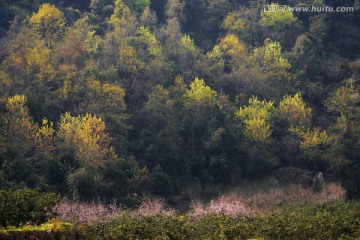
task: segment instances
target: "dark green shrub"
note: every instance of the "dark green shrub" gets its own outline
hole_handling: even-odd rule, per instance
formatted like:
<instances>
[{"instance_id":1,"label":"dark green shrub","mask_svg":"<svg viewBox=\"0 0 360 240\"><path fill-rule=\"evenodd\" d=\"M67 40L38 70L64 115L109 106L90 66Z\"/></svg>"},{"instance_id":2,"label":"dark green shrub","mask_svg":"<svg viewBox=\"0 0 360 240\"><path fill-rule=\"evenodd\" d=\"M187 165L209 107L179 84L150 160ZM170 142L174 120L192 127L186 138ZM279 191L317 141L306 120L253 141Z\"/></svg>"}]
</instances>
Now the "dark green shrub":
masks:
<instances>
[{"instance_id":1,"label":"dark green shrub","mask_svg":"<svg viewBox=\"0 0 360 240\"><path fill-rule=\"evenodd\" d=\"M187 239L199 239L197 240L206 239L212 240L229 239L248 239L252 237L254 233L253 227L248 220L242 217L235 218L222 214L210 214L212 215L207 215L198 219L193 219L188 222L185 226L187 227L188 235Z\"/></svg>"},{"instance_id":2,"label":"dark green shrub","mask_svg":"<svg viewBox=\"0 0 360 240\"><path fill-rule=\"evenodd\" d=\"M228 239L247 239L255 235L255 229L251 222L243 218L232 218L225 215L208 215L197 219L193 219L186 216L164 216L160 215L144 217L129 215L124 215L115 220L104 223L104 222L86 226L79 230L83 240L91 239L96 240L138 239L165 239L180 240L187 239L192 240L199 239L197 240L207 239L211 240Z\"/></svg>"},{"instance_id":3,"label":"dark green shrub","mask_svg":"<svg viewBox=\"0 0 360 240\"><path fill-rule=\"evenodd\" d=\"M124 215L113 221L105 223L101 223L86 226L81 232L83 239L102 240L132 239L189 239L186 235L186 231L184 231L183 225L185 222L176 217L156 215L156 216L143 217L130 215Z\"/></svg>"},{"instance_id":4,"label":"dark green shrub","mask_svg":"<svg viewBox=\"0 0 360 240\"><path fill-rule=\"evenodd\" d=\"M321 205L308 205L300 207L288 207L279 213L268 215L259 219L259 231L263 237L265 236L271 239L281 239L283 240L290 239L294 240L299 239L354 239L360 237L360 203L350 202L332 202L332 203Z\"/></svg>"},{"instance_id":5,"label":"dark green shrub","mask_svg":"<svg viewBox=\"0 0 360 240\"><path fill-rule=\"evenodd\" d=\"M53 193L43 193L36 189L30 189L26 188L19 190L0 190L0 225L6 228L11 225L12 226L21 226L27 224L40 224L46 222L50 218L54 217L55 213L53 210L54 206L59 202L60 198Z\"/></svg>"}]
</instances>

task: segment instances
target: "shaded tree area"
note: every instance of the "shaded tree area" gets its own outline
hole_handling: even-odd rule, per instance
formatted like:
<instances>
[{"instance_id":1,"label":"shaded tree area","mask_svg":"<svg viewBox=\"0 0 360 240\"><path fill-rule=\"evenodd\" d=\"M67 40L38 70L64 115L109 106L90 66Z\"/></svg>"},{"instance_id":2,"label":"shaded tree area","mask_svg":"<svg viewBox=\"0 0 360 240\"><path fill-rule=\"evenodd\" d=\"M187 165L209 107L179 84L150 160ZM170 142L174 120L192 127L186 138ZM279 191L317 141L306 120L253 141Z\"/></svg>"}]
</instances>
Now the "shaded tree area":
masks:
<instances>
[{"instance_id":1,"label":"shaded tree area","mask_svg":"<svg viewBox=\"0 0 360 240\"><path fill-rule=\"evenodd\" d=\"M0 188L37 187L86 200L119 198L128 204L135 193L160 195L165 197L200 192L208 186L220 185L235 186L247 180L255 180L270 176L272 171L278 168L289 166L324 172L328 177L342 181L352 197L360 196L357 188L360 151L359 39L359 10L346 13L293 13L286 8L280 12L263 12L266 1L198 0L152 0L30 1L0 1L0 25L1 29L0 70ZM286 4L292 6L319 4L340 5L335 1L296 1L288 0L270 5ZM357 6L357 1L348 1L340 6Z\"/></svg>"}]
</instances>

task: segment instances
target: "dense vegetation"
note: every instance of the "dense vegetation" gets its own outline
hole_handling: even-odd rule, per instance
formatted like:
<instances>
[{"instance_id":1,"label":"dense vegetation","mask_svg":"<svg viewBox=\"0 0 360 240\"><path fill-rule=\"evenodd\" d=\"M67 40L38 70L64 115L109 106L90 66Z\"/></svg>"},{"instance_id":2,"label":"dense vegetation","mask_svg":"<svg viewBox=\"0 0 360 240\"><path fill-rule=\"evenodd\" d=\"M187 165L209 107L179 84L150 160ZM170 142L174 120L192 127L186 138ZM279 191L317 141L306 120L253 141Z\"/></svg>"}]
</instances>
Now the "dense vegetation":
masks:
<instances>
[{"instance_id":1,"label":"dense vegetation","mask_svg":"<svg viewBox=\"0 0 360 240\"><path fill-rule=\"evenodd\" d=\"M45 222L49 219L56 216L54 209L55 205L59 202L60 198L56 197L54 193L42 193L37 190L25 189L13 191L9 190L0 190L0 227L6 228L9 226L22 226L26 224L40 224Z\"/></svg>"},{"instance_id":2,"label":"dense vegetation","mask_svg":"<svg viewBox=\"0 0 360 240\"><path fill-rule=\"evenodd\" d=\"M16 1L0 0L1 45L0 52L0 189L21 188L25 186L77 197L84 200L117 198L128 204L134 203L137 195L148 194L168 197L179 195L188 196L209 186L219 185L234 186L247 180L260 179L271 174L274 169L290 166L316 171L321 170L328 179L341 180L351 197L359 197L360 139L360 101L359 88L360 14L358 10L346 13L294 13L287 11L275 14L261 11L266 2L261 0L242 1L224 0L146 0ZM287 0L279 3L294 6L308 5L358 6L358 1L337 1Z\"/></svg>"},{"instance_id":3,"label":"dense vegetation","mask_svg":"<svg viewBox=\"0 0 360 240\"><path fill-rule=\"evenodd\" d=\"M359 204L351 203L341 203L336 202L326 205L311 205L300 208L289 208L275 214L264 216L259 216L252 219L247 219L242 217L232 218L226 215L209 215L196 219L188 218L183 216L167 217L161 216L137 217L125 216L107 224L92 225L84 231L85 239L196 239L276 239L355 239L360 236L359 227Z\"/></svg>"},{"instance_id":4,"label":"dense vegetation","mask_svg":"<svg viewBox=\"0 0 360 240\"><path fill-rule=\"evenodd\" d=\"M131 212L124 213L110 221L100 221L95 223L72 226L54 222L44 225L37 229L32 228L17 230L0 231L0 239L6 240L19 239L51 239L84 240L141 239L189 239L193 240L212 239L216 240L223 239L277 239L281 240L294 239L356 239L360 237L359 227L360 223L360 204L353 202L334 202L322 205L308 205L301 207L289 206L271 214L255 216L251 218L240 216L231 216L224 214L209 214L197 217L192 217L188 215L163 214L137 215Z\"/></svg>"}]
</instances>

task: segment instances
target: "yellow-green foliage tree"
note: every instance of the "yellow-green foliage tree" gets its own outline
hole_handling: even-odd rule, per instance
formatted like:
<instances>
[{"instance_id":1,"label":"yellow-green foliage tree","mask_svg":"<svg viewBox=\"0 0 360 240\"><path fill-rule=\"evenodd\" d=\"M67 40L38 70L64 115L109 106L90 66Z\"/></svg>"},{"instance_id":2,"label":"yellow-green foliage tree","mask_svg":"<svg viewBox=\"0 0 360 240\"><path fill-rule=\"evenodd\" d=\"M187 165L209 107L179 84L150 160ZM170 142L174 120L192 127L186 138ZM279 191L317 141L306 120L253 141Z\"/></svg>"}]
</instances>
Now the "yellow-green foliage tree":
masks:
<instances>
[{"instance_id":1,"label":"yellow-green foliage tree","mask_svg":"<svg viewBox=\"0 0 360 240\"><path fill-rule=\"evenodd\" d=\"M87 111L98 114L102 113L107 114L122 114L126 107L125 100L124 102L125 92L123 88L117 85L108 83L104 83L104 84L99 81L95 79L88 79L86 82L86 99L81 106L82 111Z\"/></svg>"},{"instance_id":2,"label":"yellow-green foliage tree","mask_svg":"<svg viewBox=\"0 0 360 240\"><path fill-rule=\"evenodd\" d=\"M315 147L321 144L325 144L329 143L329 139L327 134L326 131L321 131L317 128L312 129L308 128L301 128L297 127L299 128L292 128L291 131L301 137L300 146L302 148L308 148Z\"/></svg>"},{"instance_id":3,"label":"yellow-green foliage tree","mask_svg":"<svg viewBox=\"0 0 360 240\"><path fill-rule=\"evenodd\" d=\"M307 159L314 163L316 165L319 161L319 160L323 158L326 151L324 151L323 146L328 145L329 148L330 144L330 139L326 131L321 131L320 129L316 128L303 127L297 126L299 127L292 127L290 128L290 132L300 137L300 141L299 144L300 148L303 152ZM333 161L333 159L330 160Z\"/></svg>"},{"instance_id":4,"label":"yellow-green foliage tree","mask_svg":"<svg viewBox=\"0 0 360 240\"><path fill-rule=\"evenodd\" d=\"M190 85L190 89L186 91L185 95L186 99L190 100L191 102L205 104L215 104L216 102L217 93L208 86L206 86L204 81L203 79L195 78L195 79Z\"/></svg>"},{"instance_id":5,"label":"yellow-green foliage tree","mask_svg":"<svg viewBox=\"0 0 360 240\"><path fill-rule=\"evenodd\" d=\"M191 39L191 37L185 34L181 39L179 42L180 45L186 49L192 54L195 56L197 55L199 51L196 47L193 39Z\"/></svg>"},{"instance_id":6,"label":"yellow-green foliage tree","mask_svg":"<svg viewBox=\"0 0 360 240\"><path fill-rule=\"evenodd\" d=\"M41 157L51 156L50 155L54 149L54 143L55 131L53 128L53 123L44 118L40 127L35 123L26 106L27 97L24 95L15 95L7 99L6 106L7 111L4 117L3 137L4 137L7 146L14 149L19 150L20 155L26 154L26 153L34 148L36 151L34 155L32 155L33 159L38 159Z\"/></svg>"},{"instance_id":7,"label":"yellow-green foliage tree","mask_svg":"<svg viewBox=\"0 0 360 240\"><path fill-rule=\"evenodd\" d=\"M54 42L59 41L64 34L65 30L66 21L63 12L62 12L52 4L44 3L46 4L41 5L37 13L33 14L30 19L30 23L33 29L41 38L45 40L47 46L49 47L53 46Z\"/></svg>"},{"instance_id":8,"label":"yellow-green foliage tree","mask_svg":"<svg viewBox=\"0 0 360 240\"><path fill-rule=\"evenodd\" d=\"M32 144L31 143L34 139L37 127L34 123L28 109L25 104L27 100L26 96L22 95L16 95L8 98L6 104L6 108L7 112L4 116L4 125L3 129L5 137L7 144L11 147L18 146L22 147L25 153Z\"/></svg>"},{"instance_id":9,"label":"yellow-green foliage tree","mask_svg":"<svg viewBox=\"0 0 360 240\"><path fill-rule=\"evenodd\" d=\"M72 149L77 157L83 165L96 166L102 165L105 161L114 160L116 157L114 150L110 145L111 137L106 132L106 127L103 120L95 115L87 114L74 117L69 113L65 113L61 118L59 124L58 137L60 141L61 148Z\"/></svg>"},{"instance_id":10,"label":"yellow-green foliage tree","mask_svg":"<svg viewBox=\"0 0 360 240\"><path fill-rule=\"evenodd\" d=\"M291 66L287 59L283 54L282 52L280 43L275 41L271 41L270 39L266 39L265 42L264 62L264 66L266 71L275 71L284 72L290 69L292 67Z\"/></svg>"},{"instance_id":11,"label":"yellow-green foliage tree","mask_svg":"<svg viewBox=\"0 0 360 240\"><path fill-rule=\"evenodd\" d=\"M222 23L222 27L227 30L231 32L240 32L245 29L246 24L244 19L243 19L240 17L238 12L230 12L225 18Z\"/></svg>"},{"instance_id":12,"label":"yellow-green foliage tree","mask_svg":"<svg viewBox=\"0 0 360 240\"><path fill-rule=\"evenodd\" d=\"M360 100L360 95L358 87L353 79L349 79L343 86L338 87L335 91L331 93L327 100L324 103L327 108L329 112L332 112L338 115L337 122L333 127L334 134L335 134L337 139L341 141L340 139L342 138L346 139L351 136L353 139L357 139L359 145L360 133L359 121L360 117L360 106L359 108Z\"/></svg>"},{"instance_id":13,"label":"yellow-green foliage tree","mask_svg":"<svg viewBox=\"0 0 360 240\"><path fill-rule=\"evenodd\" d=\"M260 101L257 97L252 96L249 100L249 105L241 107L238 111L235 112L235 116L244 124L243 131L246 137L252 140L263 142L268 142L272 132L270 120L274 102L272 101L268 101L264 100Z\"/></svg>"},{"instance_id":14,"label":"yellow-green foliage tree","mask_svg":"<svg viewBox=\"0 0 360 240\"><path fill-rule=\"evenodd\" d=\"M136 49L128 44L125 44L119 48L119 62L120 68L123 72L128 73L132 75L134 75L145 67L145 63L140 60L137 55Z\"/></svg>"},{"instance_id":15,"label":"yellow-green foliage tree","mask_svg":"<svg viewBox=\"0 0 360 240\"><path fill-rule=\"evenodd\" d=\"M28 76L33 76L36 81L36 86L38 89L45 90L43 87L53 87L51 82L55 77L56 71L51 64L51 50L45 47L35 47L28 50L26 54L26 61L27 65L26 68Z\"/></svg>"},{"instance_id":16,"label":"yellow-green foliage tree","mask_svg":"<svg viewBox=\"0 0 360 240\"><path fill-rule=\"evenodd\" d=\"M136 20L135 16L132 13L129 7L121 0L115 0L114 6L115 6L113 14L110 16L109 23L114 29L115 31L123 34L126 35L125 33L132 30L132 24L129 23L134 23Z\"/></svg>"},{"instance_id":17,"label":"yellow-green foliage tree","mask_svg":"<svg viewBox=\"0 0 360 240\"><path fill-rule=\"evenodd\" d=\"M42 125L38 128L35 134L35 144L37 149L40 153L43 156L47 157L51 156L51 155L55 149L55 133L56 133L53 127L53 122L48 121L45 117L42 121Z\"/></svg>"},{"instance_id":18,"label":"yellow-green foliage tree","mask_svg":"<svg viewBox=\"0 0 360 240\"><path fill-rule=\"evenodd\" d=\"M218 45L215 45L211 52L210 50L206 55L208 60L209 60L210 66L210 71L218 76L218 75L220 76L223 72L225 66L224 53L223 53Z\"/></svg>"},{"instance_id":19,"label":"yellow-green foliage tree","mask_svg":"<svg viewBox=\"0 0 360 240\"><path fill-rule=\"evenodd\" d=\"M302 98L301 93L298 93L293 96L287 95L281 100L279 105L278 112L281 117L285 119L289 122L291 126L309 126L311 123L312 112L311 108L306 105Z\"/></svg>"},{"instance_id":20,"label":"yellow-green foliage tree","mask_svg":"<svg viewBox=\"0 0 360 240\"><path fill-rule=\"evenodd\" d=\"M103 83L98 80L93 78L88 78L84 84L83 88L86 92L85 97L79 106L76 112L78 114L84 114L88 112L96 115L101 118L106 122L108 131L113 139L113 146L115 147L117 152L121 152L125 150L127 146L127 134L129 127L127 124L127 119L130 117L125 113L126 105L124 98L125 98L125 91L122 87L117 84L111 83Z\"/></svg>"},{"instance_id":21,"label":"yellow-green foliage tree","mask_svg":"<svg viewBox=\"0 0 360 240\"><path fill-rule=\"evenodd\" d=\"M137 32L138 34L138 38L140 42L140 43L144 43L146 46L147 54L148 54L150 58L157 58L162 57L163 52L160 44L153 33L151 32L149 28L141 26L138 30Z\"/></svg>"},{"instance_id":22,"label":"yellow-green foliage tree","mask_svg":"<svg viewBox=\"0 0 360 240\"><path fill-rule=\"evenodd\" d=\"M260 22L262 26L268 26L289 25L296 21L297 19L290 10L289 6L285 5L280 5L277 3L272 3L267 6L264 9L261 13L261 17Z\"/></svg>"},{"instance_id":23,"label":"yellow-green foliage tree","mask_svg":"<svg viewBox=\"0 0 360 240\"><path fill-rule=\"evenodd\" d=\"M202 67L198 65L200 64L199 57L200 51L195 44L194 41L189 35L185 34L181 38L178 42L177 49L177 63L181 68L184 72L188 72L189 74L196 69L196 70ZM188 77L193 77L190 75L188 75Z\"/></svg>"},{"instance_id":24,"label":"yellow-green foliage tree","mask_svg":"<svg viewBox=\"0 0 360 240\"><path fill-rule=\"evenodd\" d=\"M140 75L144 77L156 78L157 73L156 72L157 70L161 70L164 61L163 51L161 46L153 33L147 28L142 26L135 31L137 35L126 38L121 44L119 51L119 68L125 73L131 74L131 76Z\"/></svg>"},{"instance_id":25,"label":"yellow-green foliage tree","mask_svg":"<svg viewBox=\"0 0 360 240\"><path fill-rule=\"evenodd\" d=\"M224 54L225 60L225 66L233 70L238 70L241 66L246 66L247 58L248 55L247 50L245 44L241 42L237 36L233 34L229 34L224 37L224 38L220 40L219 45L220 48Z\"/></svg>"},{"instance_id":26,"label":"yellow-green foliage tree","mask_svg":"<svg viewBox=\"0 0 360 240\"><path fill-rule=\"evenodd\" d=\"M141 26L137 31L137 37L135 41L137 55L142 62L144 62L144 67L145 71L144 76L145 77L152 81L163 78L162 76L165 71L164 66L166 65L164 57L164 52L162 47L160 43L155 36L150 30L149 28Z\"/></svg>"},{"instance_id":27,"label":"yellow-green foliage tree","mask_svg":"<svg viewBox=\"0 0 360 240\"><path fill-rule=\"evenodd\" d=\"M255 48L250 58L251 65L251 69L253 73L257 77L254 79L259 79L258 84L255 88L262 88L259 94L263 95L265 93L267 98L276 99L281 99L284 95L293 90L292 76L290 72L291 65L285 56L282 52L280 43L270 39L266 39L262 47Z\"/></svg>"},{"instance_id":28,"label":"yellow-green foliage tree","mask_svg":"<svg viewBox=\"0 0 360 240\"><path fill-rule=\"evenodd\" d=\"M344 86L342 86L335 90L325 102L325 106L327 107L329 111L337 113L341 115L345 115L348 119L353 117L359 109L358 104L360 101L360 96L359 91L355 83L354 84L354 80L350 79L351 80L348 80Z\"/></svg>"}]
</instances>

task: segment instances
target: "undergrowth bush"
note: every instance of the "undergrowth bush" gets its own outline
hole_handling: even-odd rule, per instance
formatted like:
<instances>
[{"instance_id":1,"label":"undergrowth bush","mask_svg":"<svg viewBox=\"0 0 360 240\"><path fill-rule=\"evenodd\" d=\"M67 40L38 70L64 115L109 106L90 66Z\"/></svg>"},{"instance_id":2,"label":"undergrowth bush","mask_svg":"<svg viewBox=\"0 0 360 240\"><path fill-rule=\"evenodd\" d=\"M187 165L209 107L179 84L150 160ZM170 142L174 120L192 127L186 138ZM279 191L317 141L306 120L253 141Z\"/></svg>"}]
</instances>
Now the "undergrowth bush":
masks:
<instances>
[{"instance_id":1,"label":"undergrowth bush","mask_svg":"<svg viewBox=\"0 0 360 240\"><path fill-rule=\"evenodd\" d=\"M315 239L360 239L360 202L349 202L338 200L324 203L296 204L285 204L264 212L259 211L248 214L243 213L245 199L237 198L235 194L227 197L221 197L201 206L196 211L201 214L194 214L194 209L186 213L182 214L167 208L163 200L146 200L137 210L124 210L114 205L107 206L101 203L94 203L88 204L66 201L62 206L63 211L67 209L66 215L76 223L61 234L65 237L55 239L101 240L140 239L169 240L185 240L258 239L292 240ZM43 233L37 232L35 236L47 236L39 239L53 239L47 237L56 235L46 234L44 230ZM79 212L77 216L73 214L77 211L90 211L89 216ZM18 239L16 238L2 238L0 233L0 239ZM17 233L11 233L15 237ZM95 220L97 214L99 219ZM12 236L6 233L7 237Z\"/></svg>"},{"instance_id":2,"label":"undergrowth bush","mask_svg":"<svg viewBox=\"0 0 360 240\"><path fill-rule=\"evenodd\" d=\"M327 204L307 205L301 207L291 206L284 207L283 210L277 213L267 215L258 219L260 234L270 239L320 239L359 239L360 235L360 202L350 202L336 201Z\"/></svg>"},{"instance_id":3,"label":"undergrowth bush","mask_svg":"<svg viewBox=\"0 0 360 240\"><path fill-rule=\"evenodd\" d=\"M195 200L187 213L179 213L167 206L164 200L158 199L144 199L139 207L133 210L126 210L114 203L106 204L100 202L84 203L64 199L56 208L60 215L60 220L76 223L75 230L81 240L150 239L175 239L197 240L207 239L211 240L228 239L333 239L351 239L360 238L360 203L354 202L344 202L345 192L339 184L328 184L322 192L317 192L298 186L277 187L251 193L242 194L235 191L221 196L206 203Z\"/></svg>"},{"instance_id":4,"label":"undergrowth bush","mask_svg":"<svg viewBox=\"0 0 360 240\"><path fill-rule=\"evenodd\" d=\"M81 232L82 239L103 240L128 239L179 239L198 240L207 239L211 240L230 239L274 239L285 240L290 239L294 240L311 239L360 239L360 203L352 202L335 201L330 203L322 204L309 204L301 206L289 205L283 207L279 210L271 214L257 215L250 218L242 216L231 216L219 213L215 214L211 213L194 218L190 215L160 215L140 216L135 214L127 213L114 220L104 223L82 225Z\"/></svg>"},{"instance_id":5,"label":"undergrowth bush","mask_svg":"<svg viewBox=\"0 0 360 240\"><path fill-rule=\"evenodd\" d=\"M92 202L88 203L80 202L77 200L72 200L64 198L60 203L56 205L55 210L59 215L59 219L62 221L76 223L86 223L88 224L97 222L108 221L113 219L119 216L122 212L122 208L118 206L116 202L114 202L107 204L100 202Z\"/></svg>"},{"instance_id":6,"label":"undergrowth bush","mask_svg":"<svg viewBox=\"0 0 360 240\"><path fill-rule=\"evenodd\" d=\"M26 188L19 190L0 190L0 225L5 228L9 226L21 226L27 224L38 224L45 223L49 219L55 216L54 206L59 202L60 198L53 193L43 193L36 189L31 189Z\"/></svg>"}]
</instances>

